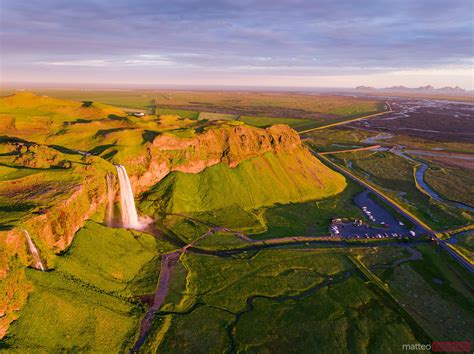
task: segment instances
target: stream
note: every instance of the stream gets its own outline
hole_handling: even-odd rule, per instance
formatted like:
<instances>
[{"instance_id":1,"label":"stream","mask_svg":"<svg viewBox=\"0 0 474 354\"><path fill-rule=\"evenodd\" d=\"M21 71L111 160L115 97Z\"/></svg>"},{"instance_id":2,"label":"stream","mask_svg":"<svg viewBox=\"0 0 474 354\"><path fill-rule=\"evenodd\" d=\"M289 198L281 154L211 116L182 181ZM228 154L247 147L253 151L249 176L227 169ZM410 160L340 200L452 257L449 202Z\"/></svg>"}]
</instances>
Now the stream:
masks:
<instances>
[{"instance_id":1,"label":"stream","mask_svg":"<svg viewBox=\"0 0 474 354\"><path fill-rule=\"evenodd\" d=\"M235 233L234 231L224 228L212 226L210 230L194 241L184 246L182 240L167 239L173 241L180 249L176 251L163 255L161 261L161 270L158 281L152 304L141 321L139 337L129 353L137 353L141 347L145 342L152 327L153 319L160 313L159 310L163 304L167 296L174 266L179 260L181 255L187 252L202 254L219 257L228 258L238 254L250 251L258 251L268 248L281 248L306 245L312 248L340 247L349 248L361 248L387 246L398 246L405 243L401 241L390 241L386 242L374 241L363 242L331 241L324 240L320 241L314 240L290 240L286 243L273 243L271 242L280 239L271 239L264 242L255 241L248 246L230 250L204 250L193 245L197 242L210 235L214 232L224 230L228 232ZM265 298L277 301L286 301L292 299L296 300L310 295L321 288L347 279L351 274L351 272L347 272L333 279L332 277L313 287L296 295L292 295L272 297L258 295L247 298L247 308L240 313L234 314L237 318L230 327L235 326L243 313L253 310L252 302L258 298ZM411 240L409 244L429 243L429 240ZM200 305L198 304L187 312L191 312ZM231 336L232 346L236 346ZM162 237L165 235L160 235L156 237Z\"/></svg>"},{"instance_id":2,"label":"stream","mask_svg":"<svg viewBox=\"0 0 474 354\"><path fill-rule=\"evenodd\" d=\"M410 161L419 165L415 172L415 177L416 181L420 187L424 192L437 201L441 203L456 207L462 209L470 211L474 211L474 207L472 207L463 203L449 200L442 197L433 190L425 181L425 175L429 168L429 165L425 163L418 160L413 159L397 149L392 149L393 153Z\"/></svg>"},{"instance_id":3,"label":"stream","mask_svg":"<svg viewBox=\"0 0 474 354\"><path fill-rule=\"evenodd\" d=\"M171 278L174 265L178 262L181 253L179 250L172 253L163 255L161 262L161 269L157 286L152 305L149 308L141 322L139 338L131 350L131 353L137 353L138 351L145 341L152 326L153 320L158 310L163 304L169 289L169 285Z\"/></svg>"},{"instance_id":4,"label":"stream","mask_svg":"<svg viewBox=\"0 0 474 354\"><path fill-rule=\"evenodd\" d=\"M254 309L253 302L258 299L265 299L274 301L279 302L283 302L291 300L297 301L307 297L313 294L322 288L326 287L343 282L353 275L353 271L346 271L336 275L332 277L326 277L326 280L308 289L303 291L298 294L292 295L274 296L276 297L261 295L254 295L247 298L246 303L246 308L239 312L234 314L235 320L227 326L226 325L226 330L230 340L230 344L229 353L233 353L236 352L236 346L235 339L233 334L233 330L240 320L243 315L253 310Z\"/></svg>"}]
</instances>

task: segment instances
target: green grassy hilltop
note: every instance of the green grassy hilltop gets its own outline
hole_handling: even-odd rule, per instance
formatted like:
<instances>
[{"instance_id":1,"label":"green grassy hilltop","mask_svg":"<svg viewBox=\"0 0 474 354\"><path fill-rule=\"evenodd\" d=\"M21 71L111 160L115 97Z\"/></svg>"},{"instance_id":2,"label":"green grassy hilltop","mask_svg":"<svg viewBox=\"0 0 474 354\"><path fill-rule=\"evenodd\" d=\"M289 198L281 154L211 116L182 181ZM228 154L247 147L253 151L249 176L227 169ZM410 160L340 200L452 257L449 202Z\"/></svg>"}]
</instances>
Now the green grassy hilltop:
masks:
<instances>
[{"instance_id":1,"label":"green grassy hilltop","mask_svg":"<svg viewBox=\"0 0 474 354\"><path fill-rule=\"evenodd\" d=\"M233 169L222 163L208 168L197 174L191 174L180 172L174 172L169 175L161 182L143 195L142 210L147 211L160 209L169 213L190 212L201 212L228 208L233 206L237 206L243 209L250 209L280 203L285 204L325 198L339 193L345 188L345 179L340 175L328 169L309 154L298 156L268 153L263 156L250 159L243 162Z\"/></svg>"}]
</instances>

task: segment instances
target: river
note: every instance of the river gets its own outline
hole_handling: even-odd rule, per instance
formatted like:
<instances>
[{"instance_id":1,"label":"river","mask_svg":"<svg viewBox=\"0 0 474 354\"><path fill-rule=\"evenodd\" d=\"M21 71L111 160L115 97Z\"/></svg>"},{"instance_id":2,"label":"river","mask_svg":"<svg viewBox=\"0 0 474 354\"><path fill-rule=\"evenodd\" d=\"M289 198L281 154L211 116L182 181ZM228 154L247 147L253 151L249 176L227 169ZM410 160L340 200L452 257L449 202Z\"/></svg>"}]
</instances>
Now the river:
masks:
<instances>
[{"instance_id":1,"label":"river","mask_svg":"<svg viewBox=\"0 0 474 354\"><path fill-rule=\"evenodd\" d=\"M469 211L474 211L474 207L458 202L449 200L442 197L438 194L426 183L425 178L426 173L429 169L429 165L421 161L412 158L408 156L404 153L396 149L392 149L392 152L399 156L419 165L416 169L415 174L415 178L417 183L422 190L427 194L438 202Z\"/></svg>"}]
</instances>

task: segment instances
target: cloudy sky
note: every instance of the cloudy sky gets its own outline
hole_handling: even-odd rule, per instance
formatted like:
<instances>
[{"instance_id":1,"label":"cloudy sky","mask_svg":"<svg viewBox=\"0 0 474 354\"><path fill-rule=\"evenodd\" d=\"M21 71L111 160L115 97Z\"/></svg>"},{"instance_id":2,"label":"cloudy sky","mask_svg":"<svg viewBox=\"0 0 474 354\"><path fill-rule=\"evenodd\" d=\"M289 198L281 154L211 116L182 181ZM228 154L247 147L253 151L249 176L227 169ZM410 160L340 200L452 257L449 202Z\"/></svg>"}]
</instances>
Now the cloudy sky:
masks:
<instances>
[{"instance_id":1,"label":"cloudy sky","mask_svg":"<svg viewBox=\"0 0 474 354\"><path fill-rule=\"evenodd\" d=\"M264 0L257 1L243 0L214 1L210 0L77 0L0 0L0 79L4 82L18 82L177 85L229 85L351 87L359 85L370 85L380 87L395 85L417 86L431 84L435 86L458 85L469 89L473 88L474 41L473 36L473 2L469 0Z\"/></svg>"}]
</instances>

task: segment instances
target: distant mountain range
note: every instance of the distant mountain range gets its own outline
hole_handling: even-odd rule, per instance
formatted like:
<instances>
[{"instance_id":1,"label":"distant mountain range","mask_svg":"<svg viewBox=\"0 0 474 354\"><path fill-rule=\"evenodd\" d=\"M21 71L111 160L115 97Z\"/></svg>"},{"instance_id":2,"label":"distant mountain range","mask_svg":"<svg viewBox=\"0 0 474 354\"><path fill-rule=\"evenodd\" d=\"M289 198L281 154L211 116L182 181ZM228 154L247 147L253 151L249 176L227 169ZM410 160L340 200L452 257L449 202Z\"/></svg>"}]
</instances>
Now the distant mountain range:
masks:
<instances>
[{"instance_id":1,"label":"distant mountain range","mask_svg":"<svg viewBox=\"0 0 474 354\"><path fill-rule=\"evenodd\" d=\"M451 93L462 94L471 92L467 91L459 86L451 87L448 86L440 88L435 88L430 85L425 86L421 86L416 88L411 88L403 86L395 86L384 88L378 89L373 87L367 86L358 86L354 89L361 91L374 91L395 92L405 92L424 93L428 92L437 93Z\"/></svg>"}]
</instances>

